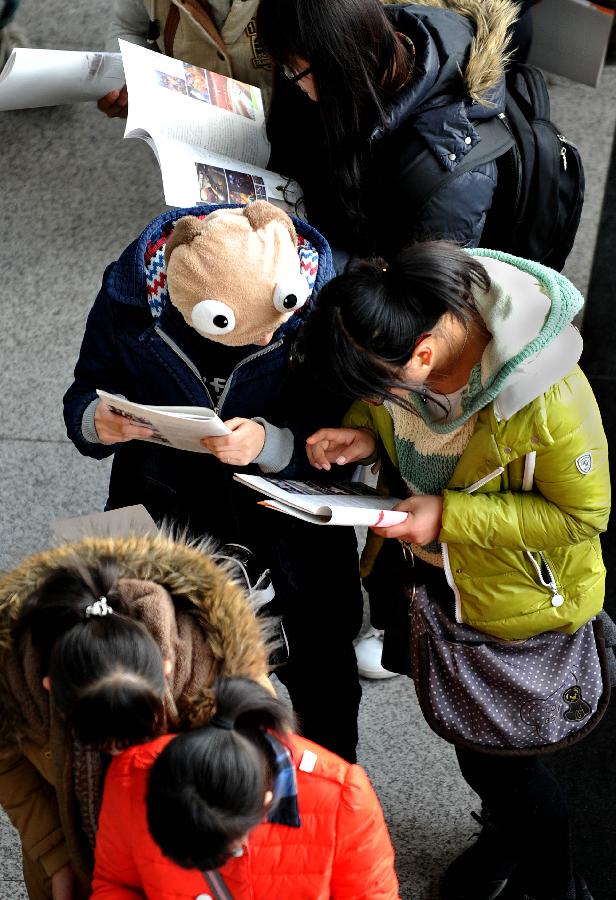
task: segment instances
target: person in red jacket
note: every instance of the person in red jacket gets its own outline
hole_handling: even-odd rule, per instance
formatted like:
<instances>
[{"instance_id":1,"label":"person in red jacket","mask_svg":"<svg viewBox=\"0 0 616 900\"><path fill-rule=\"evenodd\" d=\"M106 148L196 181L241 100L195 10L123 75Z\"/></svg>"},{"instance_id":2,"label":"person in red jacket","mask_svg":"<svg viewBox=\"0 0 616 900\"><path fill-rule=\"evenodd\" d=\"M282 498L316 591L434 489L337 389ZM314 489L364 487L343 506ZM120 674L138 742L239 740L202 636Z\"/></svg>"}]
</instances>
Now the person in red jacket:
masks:
<instances>
[{"instance_id":1,"label":"person in red jacket","mask_svg":"<svg viewBox=\"0 0 616 900\"><path fill-rule=\"evenodd\" d=\"M207 727L176 736L165 735L151 742L129 748L115 757L108 770L96 844L92 900L173 900L232 897L236 900L351 900L399 900L393 849L378 800L363 769L292 733L286 707L255 682L242 678L219 679L216 690L217 713Z\"/></svg>"}]
</instances>

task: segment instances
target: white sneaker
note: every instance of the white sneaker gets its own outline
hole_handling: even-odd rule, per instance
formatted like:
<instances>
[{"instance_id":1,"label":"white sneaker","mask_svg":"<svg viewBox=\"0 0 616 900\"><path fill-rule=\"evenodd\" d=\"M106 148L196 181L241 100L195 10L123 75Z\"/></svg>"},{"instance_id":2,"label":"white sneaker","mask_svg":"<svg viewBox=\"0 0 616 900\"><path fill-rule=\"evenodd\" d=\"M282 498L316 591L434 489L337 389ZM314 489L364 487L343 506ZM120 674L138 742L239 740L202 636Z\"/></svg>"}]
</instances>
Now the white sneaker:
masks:
<instances>
[{"instance_id":1,"label":"white sneaker","mask_svg":"<svg viewBox=\"0 0 616 900\"><path fill-rule=\"evenodd\" d=\"M370 679L385 679L396 677L397 673L387 670L381 665L381 661L383 648L383 639L384 631L372 628L356 642L355 649L359 674L363 677Z\"/></svg>"}]
</instances>

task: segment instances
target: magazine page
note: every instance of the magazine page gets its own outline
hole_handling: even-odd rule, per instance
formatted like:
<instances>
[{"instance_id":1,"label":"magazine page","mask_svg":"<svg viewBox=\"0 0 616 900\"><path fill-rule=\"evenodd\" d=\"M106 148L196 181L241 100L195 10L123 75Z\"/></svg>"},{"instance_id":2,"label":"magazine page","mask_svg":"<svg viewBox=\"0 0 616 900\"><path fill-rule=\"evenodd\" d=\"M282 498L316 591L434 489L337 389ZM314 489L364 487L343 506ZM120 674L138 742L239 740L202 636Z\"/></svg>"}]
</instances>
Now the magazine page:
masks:
<instances>
[{"instance_id":1,"label":"magazine page","mask_svg":"<svg viewBox=\"0 0 616 900\"><path fill-rule=\"evenodd\" d=\"M331 483L324 485L318 482L275 479L235 473L234 479L273 499L261 502L266 506L316 524L382 526L398 524L407 518L407 512L392 510L401 500L397 498L380 496L372 487L359 482Z\"/></svg>"},{"instance_id":2,"label":"magazine page","mask_svg":"<svg viewBox=\"0 0 616 900\"><path fill-rule=\"evenodd\" d=\"M160 138L166 138L260 167L266 167L270 151L265 131L265 119L261 93L258 88L163 55L120 39L120 44L129 99L125 137L142 136L145 130L157 146Z\"/></svg>"},{"instance_id":3,"label":"magazine page","mask_svg":"<svg viewBox=\"0 0 616 900\"><path fill-rule=\"evenodd\" d=\"M203 407L161 407L138 404L101 390L97 390L98 396L106 401L112 411L129 419L138 424L149 426L155 432L152 436L143 440L193 452L210 453L200 442L201 438L228 434L231 432L214 411Z\"/></svg>"},{"instance_id":4,"label":"magazine page","mask_svg":"<svg viewBox=\"0 0 616 900\"><path fill-rule=\"evenodd\" d=\"M18 48L13 50L0 75L0 111L58 105L82 101L95 101L113 89L120 89L125 82L121 54L90 51L71 51L25 48Z\"/></svg>"},{"instance_id":5,"label":"magazine page","mask_svg":"<svg viewBox=\"0 0 616 900\"><path fill-rule=\"evenodd\" d=\"M165 202L171 206L187 207L202 203L214 204L231 203L245 204L258 199L267 200L291 214L302 214L298 207L301 196L301 188L296 183L265 169L238 161L164 137L158 137L155 144L144 135L157 156L161 170Z\"/></svg>"}]
</instances>

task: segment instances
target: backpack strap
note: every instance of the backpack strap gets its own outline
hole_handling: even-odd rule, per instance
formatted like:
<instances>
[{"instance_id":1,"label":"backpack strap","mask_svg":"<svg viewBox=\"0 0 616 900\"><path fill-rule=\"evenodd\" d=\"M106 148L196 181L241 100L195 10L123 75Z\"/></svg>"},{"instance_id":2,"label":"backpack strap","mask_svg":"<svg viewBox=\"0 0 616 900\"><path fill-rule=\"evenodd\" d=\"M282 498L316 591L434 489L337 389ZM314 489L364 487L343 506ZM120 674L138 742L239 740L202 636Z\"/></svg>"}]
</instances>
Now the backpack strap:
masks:
<instances>
[{"instance_id":1,"label":"backpack strap","mask_svg":"<svg viewBox=\"0 0 616 900\"><path fill-rule=\"evenodd\" d=\"M212 900L233 900L232 895L223 879L219 869L215 869L201 872L211 895Z\"/></svg>"},{"instance_id":2,"label":"backpack strap","mask_svg":"<svg viewBox=\"0 0 616 900\"><path fill-rule=\"evenodd\" d=\"M404 176L405 183L404 192L415 215L418 216L436 193L456 178L480 165L494 160L506 153L515 145L515 139L506 123L504 115L500 115L489 120L475 124L475 128L481 139L466 155L453 171L449 172L444 170L430 149L426 149L406 168Z\"/></svg>"}]
</instances>

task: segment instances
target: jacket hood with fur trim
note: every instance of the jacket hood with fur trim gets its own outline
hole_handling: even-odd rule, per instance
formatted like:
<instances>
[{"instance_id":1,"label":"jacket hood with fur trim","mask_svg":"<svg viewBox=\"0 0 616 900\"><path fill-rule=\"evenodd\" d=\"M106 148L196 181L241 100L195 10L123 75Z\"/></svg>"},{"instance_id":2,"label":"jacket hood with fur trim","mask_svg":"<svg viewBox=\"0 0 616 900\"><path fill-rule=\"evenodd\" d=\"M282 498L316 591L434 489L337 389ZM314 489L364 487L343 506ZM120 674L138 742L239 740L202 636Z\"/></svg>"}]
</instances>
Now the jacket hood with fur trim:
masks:
<instances>
[{"instance_id":1,"label":"jacket hood with fur trim","mask_svg":"<svg viewBox=\"0 0 616 900\"><path fill-rule=\"evenodd\" d=\"M238 584L228 566L217 562L212 546L206 542L190 544L161 533L151 537L89 538L42 552L26 559L12 571L0 577L0 748L14 747L23 733L24 725L19 706L19 699L10 695L4 676L4 661L11 644L11 628L23 603L55 570L78 559L81 564L91 565L104 556L113 556L117 562L120 578L152 581L165 587L172 597L181 596L193 605L195 616L207 633L213 664L209 681L194 702L190 719L206 722L213 712L212 684L219 675L239 675L255 679L262 678L268 671L267 625L256 618L247 594Z\"/></svg>"},{"instance_id":2,"label":"jacket hood with fur trim","mask_svg":"<svg viewBox=\"0 0 616 900\"><path fill-rule=\"evenodd\" d=\"M369 136L375 152L379 144L411 125L408 139L415 133L432 152L445 170L453 172L466 155L481 139L475 125L500 115L505 109L505 69L508 59L509 30L517 15L517 8L508 0L432 0L405 5L388 5L385 12L396 31L412 42L414 53L413 72L408 82L392 95L380 121ZM442 227L437 227L433 233L444 233ZM412 157L421 151L418 147Z\"/></svg>"},{"instance_id":3,"label":"jacket hood with fur trim","mask_svg":"<svg viewBox=\"0 0 616 900\"><path fill-rule=\"evenodd\" d=\"M409 4L393 4L388 0L383 0L385 6L395 5L400 8L421 16L422 8L435 9L464 16L471 21L475 33L466 65L463 70L465 86L471 98L479 102L483 102L486 94L502 80L509 57L508 47L510 38L510 29L519 16L519 8L510 0L414 0Z\"/></svg>"}]
</instances>

